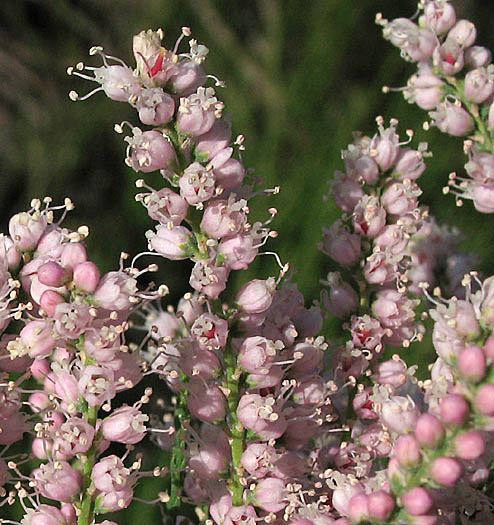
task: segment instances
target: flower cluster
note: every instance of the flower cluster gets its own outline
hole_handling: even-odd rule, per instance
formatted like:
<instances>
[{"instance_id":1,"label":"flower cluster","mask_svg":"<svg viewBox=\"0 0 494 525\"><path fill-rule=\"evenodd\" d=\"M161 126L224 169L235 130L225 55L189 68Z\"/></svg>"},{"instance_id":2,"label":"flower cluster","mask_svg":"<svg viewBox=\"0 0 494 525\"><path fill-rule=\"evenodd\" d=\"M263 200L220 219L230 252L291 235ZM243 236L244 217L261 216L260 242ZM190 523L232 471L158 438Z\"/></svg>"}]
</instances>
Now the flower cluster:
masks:
<instances>
[{"instance_id":1,"label":"flower cluster","mask_svg":"<svg viewBox=\"0 0 494 525\"><path fill-rule=\"evenodd\" d=\"M84 97L72 91L69 98L82 101L98 91L136 108L142 127L124 121L114 127L119 134L129 127L125 159L130 168L145 175L135 183L142 192L135 196L157 226L146 233L149 251L138 254L126 268L124 253L118 270L103 275L85 251L86 226L72 232L61 224L72 203L52 207L50 199L32 200L31 209L11 217L8 235L0 236L0 506L21 502L23 521L0 520L11 525L94 525L101 515L125 509L135 500L134 487L145 476L160 478L162 491L150 503L160 503L166 523L181 524L195 514L204 525L292 524L297 525L446 525L491 523L494 515L489 491L494 439L494 276L482 281L473 269L480 259L459 251L459 231L438 225L419 201L428 145L411 146L412 131L400 142L396 122L377 117L378 132L370 137L355 132L353 143L341 152L345 170L334 173L329 196L342 211L340 219L324 230L320 249L331 259L319 302L309 307L276 253L259 251L276 233L268 228L277 211L269 207L266 221L249 221L249 199L279 191L260 189L242 163L243 135L232 141L232 124L213 88L224 85L202 68L209 50L192 38L185 54L179 48L191 30L185 28L171 51L162 46L163 32L150 30L134 36L135 69L95 46L89 52L102 58L101 68L79 63L67 71L99 85ZM447 0L423 0L419 6L419 24L403 18L389 22L378 17L387 38L400 47L405 58L419 63L419 73L411 79L405 95L430 112L435 126L455 136L475 133L467 143L469 179L449 186L474 199L476 209L490 212L491 135L488 130L494 87L488 50L474 46L475 29L472 23L458 20ZM167 286L139 288L138 277L158 269L154 263L139 271L136 262L150 256L193 261L190 289L175 306L162 307ZM280 268L278 276L257 276L233 291L229 276L232 270L245 270L260 255L272 254ZM423 380L413 359L413 344L428 341L423 321L431 320L431 377ZM144 473L142 454L132 452L148 433L163 452L163 463ZM340 319L340 333L332 334L331 346L322 335L325 317ZM139 386L145 375L159 379L160 398L149 408L154 389ZM15 451L26 433L31 437L24 454ZM472 68L463 81L455 77L466 64ZM130 405L117 399L120 392L137 400Z\"/></svg>"},{"instance_id":2,"label":"flower cluster","mask_svg":"<svg viewBox=\"0 0 494 525\"><path fill-rule=\"evenodd\" d=\"M182 28L182 34L171 51L161 46L162 30L142 32L134 37L133 50L137 68L133 70L118 60L105 54L101 48L91 48L90 55L99 54L105 64L98 69L79 63L75 68L69 68L68 73L99 83L99 87L84 98L71 91L71 99L83 100L96 91L102 91L113 100L128 102L137 110L140 121L153 129L145 130L125 122L114 128L121 134L127 125L133 134L124 138L127 143L126 163L136 171L142 173L159 172L164 186L156 189L142 179L137 180L136 186L148 190L135 196L146 208L150 218L158 222L156 228L146 233L149 249L171 260L191 259L195 262L189 281L192 288L214 300L225 289L230 271L247 269L270 236L277 235L267 227L277 210L272 207L268 221L249 223L248 199L255 195L253 178L249 177L241 161L233 156L235 148L242 151L244 139L241 135L232 141L231 120L223 116L223 103L217 99L214 87L205 87L209 78L213 78L217 87L223 85L221 81L205 74L202 65L209 50L194 39L189 40L190 52L179 53L180 41L191 34L189 28ZM268 194L278 189L263 191ZM82 71L93 72L91 76Z\"/></svg>"},{"instance_id":3,"label":"flower cluster","mask_svg":"<svg viewBox=\"0 0 494 525\"><path fill-rule=\"evenodd\" d=\"M18 479L27 481L29 489L17 485L4 502L11 503L16 491L27 513L22 523L74 523L79 519L86 520L96 512L103 513L128 507L133 497L133 487L140 476L140 460L127 469L116 455L101 457L113 441L132 446L145 436L148 418L139 408L149 401L150 390L132 406L124 405L112 412L112 404L118 393L133 388L143 377L140 358L130 351L124 336L129 327L128 318L139 303L161 297L167 291L163 286L156 292L139 292L136 279L139 273L134 267L123 269L123 255L121 267L102 276L96 264L89 259L83 240L89 234L86 226L73 231L60 226L65 214L74 207L68 198L62 206L51 206L50 199L32 201L31 210L14 215L9 221L9 235L2 235L2 333L0 341L1 398L0 419L0 444L9 446L20 440L27 431L33 435L30 457L38 465L27 476L18 469L26 460L13 456L6 460L0 458L2 494L7 495L4 487ZM54 214L62 210L62 217L55 223ZM49 504L39 504L39 497L50 500ZM22 405L28 405L30 412L21 411ZM156 270L150 266L142 272ZM54 502L63 502L59 509Z\"/></svg>"},{"instance_id":4,"label":"flower cluster","mask_svg":"<svg viewBox=\"0 0 494 525\"><path fill-rule=\"evenodd\" d=\"M417 72L411 76L406 87L400 89L408 101L429 112L431 122L425 124L426 129L431 124L443 132L456 137L469 137L464 144L464 150L468 157L465 167L468 177L457 177L456 173L451 173L449 183L444 189L445 194L451 192L457 196L457 204L462 205L462 199L472 199L476 209L483 213L494 213L494 104L494 67L490 50L476 44L477 30L473 23L465 19L458 20L453 6L446 0L420 0L417 22L406 18L387 21L378 13L376 20L383 28L384 37L400 49L403 59L419 64ZM383 91L388 92L391 88L385 87Z\"/></svg>"}]
</instances>

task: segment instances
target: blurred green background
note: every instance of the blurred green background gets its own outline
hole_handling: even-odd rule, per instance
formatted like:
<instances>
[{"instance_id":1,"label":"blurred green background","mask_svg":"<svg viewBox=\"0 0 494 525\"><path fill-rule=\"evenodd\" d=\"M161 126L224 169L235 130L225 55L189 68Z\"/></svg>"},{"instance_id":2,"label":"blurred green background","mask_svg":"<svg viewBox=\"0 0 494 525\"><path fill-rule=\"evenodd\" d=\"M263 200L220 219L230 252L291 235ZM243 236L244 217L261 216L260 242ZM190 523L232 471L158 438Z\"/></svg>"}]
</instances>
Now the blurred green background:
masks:
<instances>
[{"instance_id":1,"label":"blurred green background","mask_svg":"<svg viewBox=\"0 0 494 525\"><path fill-rule=\"evenodd\" d=\"M10 215L29 206L30 198L51 195L56 203L69 195L78 206L65 223L70 227L87 224L92 231L87 243L91 256L106 271L117 267L120 252L138 253L146 248L144 232L152 226L143 208L133 200L135 173L123 163L125 144L112 125L125 119L137 123L136 113L126 104L110 101L101 93L80 104L69 101L67 94L72 88L86 94L94 85L66 75L66 67L82 61L99 66L97 58L86 55L90 45L100 45L132 66L131 36L143 29L163 27L166 45L171 48L183 25L191 26L194 37L211 49L205 68L228 84L218 95L233 115L234 133L246 135L245 164L265 179L266 187L281 186L281 194L268 200L258 197L252 217L273 205L280 211L274 224L280 236L269 245L297 270L294 278L310 303L318 294L319 280L327 274L327 259L314 247L321 237L321 227L330 224L339 212L321 199L327 192L327 180L335 169L341 169L340 151L352 140L352 129L374 134L376 115L399 118L402 137L406 128L416 129L417 140L429 140L434 155L421 182L425 202L440 221L458 224L466 235L465 248L482 254L485 274L493 273L494 245L492 238L493 217L474 213L470 202L458 210L452 197L440 194L450 171L462 172L464 162L460 140L421 130L426 114L403 100L400 94L382 95L382 85L403 86L415 67L402 61L397 50L383 40L373 18L378 10L387 18L414 15L416 2L406 0L138 0L3 0L0 7L0 209L1 231L5 231ZM455 3L459 16L473 20L479 28L478 43L494 48L494 2L465 0ZM169 285L172 303L187 289L189 265L163 261L159 278ZM250 272L236 272L236 280L243 281L254 274L263 278L278 272L272 258L262 257ZM139 505L117 520L129 524L137 515L144 523L146 509Z\"/></svg>"}]
</instances>

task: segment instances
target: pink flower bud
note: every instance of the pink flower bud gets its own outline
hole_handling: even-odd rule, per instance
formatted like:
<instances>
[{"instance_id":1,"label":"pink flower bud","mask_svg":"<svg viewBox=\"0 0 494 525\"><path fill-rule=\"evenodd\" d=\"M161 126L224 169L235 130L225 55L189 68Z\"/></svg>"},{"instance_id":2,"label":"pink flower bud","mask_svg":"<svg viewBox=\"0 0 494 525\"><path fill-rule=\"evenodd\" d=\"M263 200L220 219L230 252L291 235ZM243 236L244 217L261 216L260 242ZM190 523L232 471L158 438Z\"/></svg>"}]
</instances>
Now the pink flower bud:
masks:
<instances>
[{"instance_id":1,"label":"pink flower bud","mask_svg":"<svg viewBox=\"0 0 494 525\"><path fill-rule=\"evenodd\" d=\"M175 160L175 152L171 144L168 139L164 137L162 133L152 130L143 132L138 128L133 128L133 137L126 137L125 140L129 143L127 162L135 171L150 172L165 169Z\"/></svg>"},{"instance_id":2,"label":"pink flower bud","mask_svg":"<svg viewBox=\"0 0 494 525\"><path fill-rule=\"evenodd\" d=\"M244 234L240 233L238 234L223 240L218 247L218 253L222 256L226 258L226 264L230 269L235 270L247 269L258 254L258 244L254 236L250 233Z\"/></svg>"},{"instance_id":3,"label":"pink flower bud","mask_svg":"<svg viewBox=\"0 0 494 525\"><path fill-rule=\"evenodd\" d=\"M176 64L175 71L171 77L169 82L172 90L174 93L187 95L194 91L205 82L207 78L201 66L193 60L183 60Z\"/></svg>"},{"instance_id":4,"label":"pink flower bud","mask_svg":"<svg viewBox=\"0 0 494 525\"><path fill-rule=\"evenodd\" d=\"M474 403L476 408L484 415L489 416L494 416L494 384L486 384L481 386L477 392Z\"/></svg>"},{"instance_id":5,"label":"pink flower bud","mask_svg":"<svg viewBox=\"0 0 494 525\"><path fill-rule=\"evenodd\" d=\"M190 394L188 400L188 406L192 416L209 423L213 423L221 420L225 418L227 407L227 401L224 394L218 386L212 385L208 385L199 380L190 383L189 388Z\"/></svg>"},{"instance_id":6,"label":"pink flower bud","mask_svg":"<svg viewBox=\"0 0 494 525\"><path fill-rule=\"evenodd\" d=\"M131 474L130 470L125 467L122 461L118 456L112 455L105 457L95 464L92 471L92 478L95 488L102 492L108 492L120 491L130 484L132 484L134 479Z\"/></svg>"},{"instance_id":7,"label":"pink flower bud","mask_svg":"<svg viewBox=\"0 0 494 525\"><path fill-rule=\"evenodd\" d=\"M122 271L114 271L104 275L100 281L93 297L96 304L101 307L110 310L127 310L131 305L131 299L137 291L137 287L136 280L126 273Z\"/></svg>"},{"instance_id":8,"label":"pink flower bud","mask_svg":"<svg viewBox=\"0 0 494 525\"><path fill-rule=\"evenodd\" d=\"M32 425L28 423L24 414L19 412L16 412L7 419L0 419L0 445L9 445L22 439L24 433L31 429Z\"/></svg>"},{"instance_id":9,"label":"pink flower bud","mask_svg":"<svg viewBox=\"0 0 494 525\"><path fill-rule=\"evenodd\" d=\"M46 228L48 223L46 214L38 212L29 213L27 212L22 212L13 216L9 222L9 233L17 248L22 252L34 250Z\"/></svg>"},{"instance_id":10,"label":"pink flower bud","mask_svg":"<svg viewBox=\"0 0 494 525\"><path fill-rule=\"evenodd\" d=\"M58 370L55 374L55 391L62 400L67 403L77 403L81 395L77 379L71 374L67 371L62 369L63 370Z\"/></svg>"},{"instance_id":11,"label":"pink flower bud","mask_svg":"<svg viewBox=\"0 0 494 525\"><path fill-rule=\"evenodd\" d=\"M439 77L428 72L419 72L419 75L414 75L409 79L407 88L404 92L404 95L407 101L411 103L415 102L421 109L428 110L434 110L444 97L443 89L444 83Z\"/></svg>"},{"instance_id":12,"label":"pink flower bud","mask_svg":"<svg viewBox=\"0 0 494 525\"><path fill-rule=\"evenodd\" d=\"M451 394L442 399L440 406L440 414L442 419L445 424L458 425L463 425L468 418L470 410L468 402L466 401L464 397L458 394Z\"/></svg>"},{"instance_id":13,"label":"pink flower bud","mask_svg":"<svg viewBox=\"0 0 494 525\"><path fill-rule=\"evenodd\" d=\"M246 371L250 373L257 374L261 373L264 369L268 370L276 358L283 345L265 338L260 336L251 336L253 337L248 337L243 341L239 351L238 364Z\"/></svg>"},{"instance_id":14,"label":"pink flower bud","mask_svg":"<svg viewBox=\"0 0 494 525\"><path fill-rule=\"evenodd\" d=\"M159 225L156 229L156 233L149 231L145 233L149 243L149 248L154 250L170 260L182 260L188 258L192 252L191 247L194 243L194 239L191 233L186 227L180 226L175 226L170 228L166 225Z\"/></svg>"},{"instance_id":15,"label":"pink flower bud","mask_svg":"<svg viewBox=\"0 0 494 525\"><path fill-rule=\"evenodd\" d=\"M273 278L269 278L266 280L262 280L256 279L248 282L242 286L236 297L235 302L242 311L248 314L254 314L261 313L267 310L271 305L276 287L276 283Z\"/></svg>"},{"instance_id":16,"label":"pink flower bud","mask_svg":"<svg viewBox=\"0 0 494 525\"><path fill-rule=\"evenodd\" d=\"M330 287L329 295L325 289L321 294L321 299L325 309L332 314L340 318L344 318L350 315L358 306L358 296L352 286L342 280L339 272L328 273L327 280L322 282Z\"/></svg>"},{"instance_id":17,"label":"pink flower bud","mask_svg":"<svg viewBox=\"0 0 494 525\"><path fill-rule=\"evenodd\" d=\"M432 478L438 483L447 487L453 487L462 474L462 465L456 460L449 457L440 457L433 462L429 472Z\"/></svg>"},{"instance_id":18,"label":"pink flower bud","mask_svg":"<svg viewBox=\"0 0 494 525\"><path fill-rule=\"evenodd\" d=\"M421 445L433 448L437 448L444 438L445 434L445 431L441 421L432 414L427 413L420 416L417 421L415 429L415 436Z\"/></svg>"},{"instance_id":19,"label":"pink flower bud","mask_svg":"<svg viewBox=\"0 0 494 525\"><path fill-rule=\"evenodd\" d=\"M206 161L211 159L220 151L228 147L231 137L231 122L222 118L221 120L216 120L211 129L206 133L197 137L195 149L196 161L198 156L201 161Z\"/></svg>"},{"instance_id":20,"label":"pink flower bud","mask_svg":"<svg viewBox=\"0 0 494 525\"><path fill-rule=\"evenodd\" d=\"M93 293L97 288L98 284L100 280L100 272L96 264L90 261L79 263L79 264L75 266L73 276L73 280L75 285L78 289L83 291L87 293Z\"/></svg>"},{"instance_id":21,"label":"pink flower bud","mask_svg":"<svg viewBox=\"0 0 494 525\"><path fill-rule=\"evenodd\" d=\"M53 317L55 314L57 306L65 301L64 297L57 292L53 290L47 290L41 295L39 303L41 308L45 311L48 316Z\"/></svg>"},{"instance_id":22,"label":"pink flower bud","mask_svg":"<svg viewBox=\"0 0 494 525\"><path fill-rule=\"evenodd\" d=\"M32 509L28 509L22 521L25 525L66 525L66 519L63 513L56 507L44 504L39 504L36 510Z\"/></svg>"},{"instance_id":23,"label":"pink flower bud","mask_svg":"<svg viewBox=\"0 0 494 525\"><path fill-rule=\"evenodd\" d=\"M402 498L403 503L408 513L413 516L420 516L425 514L430 511L433 505L433 500L430 494L427 490L422 487L415 487L406 493Z\"/></svg>"},{"instance_id":24,"label":"pink flower bud","mask_svg":"<svg viewBox=\"0 0 494 525\"><path fill-rule=\"evenodd\" d=\"M468 112L460 106L448 101L445 101L438 105L437 110L429 113L431 117L434 121L434 123L442 132L455 136L464 136L469 134L474 128L474 121Z\"/></svg>"},{"instance_id":25,"label":"pink flower bud","mask_svg":"<svg viewBox=\"0 0 494 525\"><path fill-rule=\"evenodd\" d=\"M386 223L386 211L379 205L379 199L375 196L364 195L355 207L353 217L353 224L355 232L361 236L376 237L382 230Z\"/></svg>"},{"instance_id":26,"label":"pink flower bud","mask_svg":"<svg viewBox=\"0 0 494 525\"><path fill-rule=\"evenodd\" d=\"M256 505L268 512L278 512L284 509L287 504L284 498L286 493L285 482L281 479L269 477L259 481L253 495Z\"/></svg>"},{"instance_id":27,"label":"pink flower bud","mask_svg":"<svg viewBox=\"0 0 494 525\"><path fill-rule=\"evenodd\" d=\"M395 506L395 502L392 496L383 490L379 490L369 494L368 499L368 509L369 517L382 521L386 521L392 513Z\"/></svg>"},{"instance_id":28,"label":"pink flower bud","mask_svg":"<svg viewBox=\"0 0 494 525\"><path fill-rule=\"evenodd\" d=\"M418 205L418 197L423 193L416 184L408 180L406 181L393 183L386 188L381 198L381 203L389 214L394 215L406 215L406 214L414 211Z\"/></svg>"},{"instance_id":29,"label":"pink flower bud","mask_svg":"<svg viewBox=\"0 0 494 525\"><path fill-rule=\"evenodd\" d=\"M219 479L228 469L231 459L231 455L226 453L221 446L216 443L201 442L199 447L196 446L191 449L191 456L189 460L189 466L198 478L210 480Z\"/></svg>"},{"instance_id":30,"label":"pink flower bud","mask_svg":"<svg viewBox=\"0 0 494 525\"><path fill-rule=\"evenodd\" d=\"M30 357L37 358L46 357L50 355L56 343L55 339L52 336L52 324L42 320L37 321L31 321L27 323L20 333L20 337L21 343L25 346Z\"/></svg>"},{"instance_id":31,"label":"pink flower bud","mask_svg":"<svg viewBox=\"0 0 494 525\"><path fill-rule=\"evenodd\" d=\"M43 284L48 286L59 287L63 285L67 280L68 276L64 268L54 261L50 261L43 264L39 267L37 272L39 281Z\"/></svg>"},{"instance_id":32,"label":"pink flower bud","mask_svg":"<svg viewBox=\"0 0 494 525\"><path fill-rule=\"evenodd\" d=\"M17 269L19 265L21 259L21 255L19 250L14 243L12 239L8 236L0 234L0 263L11 271Z\"/></svg>"},{"instance_id":33,"label":"pink flower bud","mask_svg":"<svg viewBox=\"0 0 494 525\"><path fill-rule=\"evenodd\" d=\"M101 426L101 431L105 439L109 441L113 441L130 445L134 445L142 440L147 430L144 423L148 421L149 417L136 408L126 405L124 405L113 412L109 417L105 418Z\"/></svg>"},{"instance_id":34,"label":"pink flower bud","mask_svg":"<svg viewBox=\"0 0 494 525\"><path fill-rule=\"evenodd\" d=\"M359 236L351 233L337 221L328 229L323 227L323 251L330 257L338 263L344 266L352 266L359 261L361 254L361 242Z\"/></svg>"},{"instance_id":35,"label":"pink flower bud","mask_svg":"<svg viewBox=\"0 0 494 525\"><path fill-rule=\"evenodd\" d=\"M482 349L477 346L468 346L461 351L458 357L458 367L461 375L470 381L477 382L481 381L485 377L487 366L486 357Z\"/></svg>"},{"instance_id":36,"label":"pink flower bud","mask_svg":"<svg viewBox=\"0 0 494 525\"><path fill-rule=\"evenodd\" d=\"M456 24L456 13L454 8L451 4L444 2L428 2L424 9L425 20L428 27L435 33L439 35L448 31Z\"/></svg>"},{"instance_id":37,"label":"pink flower bud","mask_svg":"<svg viewBox=\"0 0 494 525\"><path fill-rule=\"evenodd\" d=\"M418 464L421 460L421 451L420 446L416 438L412 435L401 436L395 443L394 455L401 466L410 467Z\"/></svg>"},{"instance_id":38,"label":"pink flower bud","mask_svg":"<svg viewBox=\"0 0 494 525\"><path fill-rule=\"evenodd\" d=\"M243 182L246 172L244 165L238 160L234 158L229 158L229 159L217 166L213 170L217 185L225 190L229 190L237 187ZM221 154L219 154L213 158L212 163L213 165L215 163L216 159Z\"/></svg>"},{"instance_id":39,"label":"pink flower bud","mask_svg":"<svg viewBox=\"0 0 494 525\"><path fill-rule=\"evenodd\" d=\"M337 171L336 171L333 176L330 193L336 204L338 206L348 213L352 213L356 205L364 195L364 192L360 183L351 175Z\"/></svg>"},{"instance_id":40,"label":"pink flower bud","mask_svg":"<svg viewBox=\"0 0 494 525\"><path fill-rule=\"evenodd\" d=\"M379 363L376 368L376 372L373 377L376 383L384 385L389 385L394 388L398 388L404 385L407 380L407 367L406 363L395 355L392 359Z\"/></svg>"},{"instance_id":41,"label":"pink flower bud","mask_svg":"<svg viewBox=\"0 0 494 525\"><path fill-rule=\"evenodd\" d=\"M469 461L477 459L484 454L486 446L484 438L480 432L474 430L458 435L454 441L455 453L458 458Z\"/></svg>"},{"instance_id":42,"label":"pink flower bud","mask_svg":"<svg viewBox=\"0 0 494 525\"><path fill-rule=\"evenodd\" d=\"M491 364L494 360L494 336L489 336L486 341L484 345L484 353Z\"/></svg>"},{"instance_id":43,"label":"pink flower bud","mask_svg":"<svg viewBox=\"0 0 494 525\"><path fill-rule=\"evenodd\" d=\"M491 63L492 55L491 51L488 48L480 46L472 46L465 50L465 62L473 69L487 66Z\"/></svg>"},{"instance_id":44,"label":"pink flower bud","mask_svg":"<svg viewBox=\"0 0 494 525\"><path fill-rule=\"evenodd\" d=\"M61 261L61 265L65 268L69 270L73 270L76 265L87 261L87 254L86 249L82 243L74 243L70 242L72 243L65 244L60 257Z\"/></svg>"},{"instance_id":45,"label":"pink flower bud","mask_svg":"<svg viewBox=\"0 0 494 525\"><path fill-rule=\"evenodd\" d=\"M369 517L369 497L366 493L361 492L352 497L349 503L348 515L353 522L358 523L361 521L366 521Z\"/></svg>"},{"instance_id":46,"label":"pink flower bud","mask_svg":"<svg viewBox=\"0 0 494 525\"><path fill-rule=\"evenodd\" d=\"M397 179L403 181L404 179L415 180L419 178L425 170L426 166L424 161L422 152L408 148L401 148L398 156L397 161L393 170L393 174L398 175Z\"/></svg>"},{"instance_id":47,"label":"pink flower bud","mask_svg":"<svg viewBox=\"0 0 494 525\"><path fill-rule=\"evenodd\" d=\"M391 430L400 434L406 434L414 429L419 414L419 410L415 405L411 398L407 398L399 396L393 396L382 404L381 419L382 423Z\"/></svg>"},{"instance_id":48,"label":"pink flower bud","mask_svg":"<svg viewBox=\"0 0 494 525\"><path fill-rule=\"evenodd\" d=\"M277 439L284 433L287 427L287 421L279 409L274 398L270 396L264 397L257 394L244 394L240 400L237 411L237 416L240 422L247 428L255 432L262 440Z\"/></svg>"},{"instance_id":49,"label":"pink flower bud","mask_svg":"<svg viewBox=\"0 0 494 525\"><path fill-rule=\"evenodd\" d=\"M465 96L470 100L478 104L482 103L494 93L494 66L490 66L486 68L481 67L469 72L465 77Z\"/></svg>"},{"instance_id":50,"label":"pink flower bud","mask_svg":"<svg viewBox=\"0 0 494 525\"><path fill-rule=\"evenodd\" d=\"M475 42L477 35L477 31L473 23L467 20L459 20L455 25L448 34L447 38L456 40L460 46L464 47L468 47L472 46Z\"/></svg>"}]
</instances>

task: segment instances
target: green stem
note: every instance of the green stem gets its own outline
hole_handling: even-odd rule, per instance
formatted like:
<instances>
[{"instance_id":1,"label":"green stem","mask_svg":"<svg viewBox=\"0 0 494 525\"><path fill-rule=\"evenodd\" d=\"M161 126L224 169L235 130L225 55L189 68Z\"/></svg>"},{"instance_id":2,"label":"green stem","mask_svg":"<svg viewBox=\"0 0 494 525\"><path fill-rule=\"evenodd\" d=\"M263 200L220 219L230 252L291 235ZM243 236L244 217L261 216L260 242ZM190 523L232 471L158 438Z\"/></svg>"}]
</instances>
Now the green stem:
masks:
<instances>
[{"instance_id":1,"label":"green stem","mask_svg":"<svg viewBox=\"0 0 494 525\"><path fill-rule=\"evenodd\" d=\"M91 484L92 471L95 463L97 452L96 447L93 445L85 456L85 460L83 466L83 478L82 499L80 509L80 515L78 516L77 525L90 525L94 519L94 503L93 492L90 490ZM85 415L87 422L95 428L99 407L89 407Z\"/></svg>"},{"instance_id":2,"label":"green stem","mask_svg":"<svg viewBox=\"0 0 494 525\"><path fill-rule=\"evenodd\" d=\"M184 390L178 395L177 407L175 411L175 427L177 430L172 451L172 457L170 463L170 499L166 505L168 510L174 511L180 507L184 473L187 464L187 460L185 453L186 442L184 438L185 432L183 428L183 423L188 417L188 413L187 399L188 391Z\"/></svg>"},{"instance_id":3,"label":"green stem","mask_svg":"<svg viewBox=\"0 0 494 525\"><path fill-rule=\"evenodd\" d=\"M230 431L232 454L232 466L231 479L229 483L229 487L232 493L232 503L235 507L243 505L243 494L244 488L241 481L243 470L241 463L241 458L244 451L245 440L244 429L237 417L237 411L239 399L239 383L241 372L236 365L236 358L231 347L228 347L225 352L226 376L226 386L228 390L228 405L230 416Z\"/></svg>"}]
</instances>

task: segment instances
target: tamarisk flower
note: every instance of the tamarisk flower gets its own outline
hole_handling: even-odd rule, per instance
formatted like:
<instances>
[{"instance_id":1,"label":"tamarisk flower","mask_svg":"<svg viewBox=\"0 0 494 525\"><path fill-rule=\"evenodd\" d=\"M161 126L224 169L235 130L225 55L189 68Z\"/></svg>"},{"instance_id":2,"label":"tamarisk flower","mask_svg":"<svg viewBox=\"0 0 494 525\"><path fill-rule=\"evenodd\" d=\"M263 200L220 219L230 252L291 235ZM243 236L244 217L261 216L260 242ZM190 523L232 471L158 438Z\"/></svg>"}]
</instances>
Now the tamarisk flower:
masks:
<instances>
[{"instance_id":1,"label":"tamarisk flower","mask_svg":"<svg viewBox=\"0 0 494 525\"><path fill-rule=\"evenodd\" d=\"M418 25L411 20L404 18L388 21L378 14L375 21L383 27L383 36L401 50L402 56L418 65L418 72L411 76L406 87L400 89L409 103L415 103L423 109L428 110L431 121L425 123L426 130L432 124L445 133L459 137L470 136L464 143L464 150L470 159L464 167L469 177L458 177L453 172L443 192L455 194L457 205L462 206L464 199L472 200L477 211L484 213L494 213L492 179L489 173L473 173L469 168L472 156L480 155L490 160L494 153L494 145L489 131L492 127L492 96L494 92L494 67L491 63L492 53L486 48L475 44L477 33L475 25L467 20L458 20L453 6L447 0L418 2ZM386 86L384 92L393 91Z\"/></svg>"}]
</instances>

